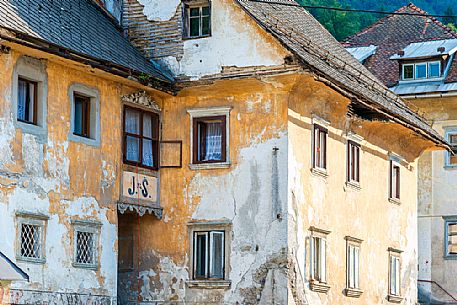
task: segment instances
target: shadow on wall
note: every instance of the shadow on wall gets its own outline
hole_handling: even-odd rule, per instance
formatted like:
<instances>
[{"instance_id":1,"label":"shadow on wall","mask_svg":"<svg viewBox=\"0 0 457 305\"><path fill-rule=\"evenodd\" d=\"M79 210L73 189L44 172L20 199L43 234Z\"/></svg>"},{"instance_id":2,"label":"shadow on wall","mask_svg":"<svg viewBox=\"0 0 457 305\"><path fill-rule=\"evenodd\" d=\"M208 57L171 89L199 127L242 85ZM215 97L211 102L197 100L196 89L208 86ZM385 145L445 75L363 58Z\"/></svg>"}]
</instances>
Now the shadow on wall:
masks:
<instances>
[{"instance_id":1,"label":"shadow on wall","mask_svg":"<svg viewBox=\"0 0 457 305\"><path fill-rule=\"evenodd\" d=\"M445 301L435 298L430 290L430 285L428 285L429 290L424 286L420 284L419 283L418 290L418 300L419 304L424 305L445 305L443 304L450 305L457 305L457 301ZM429 283L432 284L434 283Z\"/></svg>"}]
</instances>

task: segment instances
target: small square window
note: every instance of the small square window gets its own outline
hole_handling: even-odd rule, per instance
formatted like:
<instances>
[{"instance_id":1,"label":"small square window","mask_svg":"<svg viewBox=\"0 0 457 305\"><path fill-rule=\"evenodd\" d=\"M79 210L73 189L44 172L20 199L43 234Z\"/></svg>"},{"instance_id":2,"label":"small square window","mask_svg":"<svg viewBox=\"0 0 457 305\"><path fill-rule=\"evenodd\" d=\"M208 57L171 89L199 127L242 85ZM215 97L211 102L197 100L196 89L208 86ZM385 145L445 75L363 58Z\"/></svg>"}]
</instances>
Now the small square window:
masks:
<instances>
[{"instance_id":1,"label":"small square window","mask_svg":"<svg viewBox=\"0 0 457 305\"><path fill-rule=\"evenodd\" d=\"M226 116L217 116L213 117L206 117L194 118L193 123L193 153L193 164L204 163L211 163L226 162Z\"/></svg>"},{"instance_id":2,"label":"small square window","mask_svg":"<svg viewBox=\"0 0 457 305\"><path fill-rule=\"evenodd\" d=\"M90 138L91 122L91 102L89 97L83 96L75 93L74 98L74 127L73 134L83 137Z\"/></svg>"},{"instance_id":3,"label":"small square window","mask_svg":"<svg viewBox=\"0 0 457 305\"><path fill-rule=\"evenodd\" d=\"M400 200L400 164L392 160L390 162L390 193L389 198L397 200Z\"/></svg>"},{"instance_id":4,"label":"small square window","mask_svg":"<svg viewBox=\"0 0 457 305\"><path fill-rule=\"evenodd\" d=\"M38 83L33 81L28 80L20 77L18 80L18 91L17 96L18 100L17 105L17 120L26 123L37 125L37 118L38 90Z\"/></svg>"},{"instance_id":5,"label":"small square window","mask_svg":"<svg viewBox=\"0 0 457 305\"><path fill-rule=\"evenodd\" d=\"M42 226L38 225L31 224L27 224L23 223L21 226L20 251L21 249L20 255L22 258L35 259L42 259Z\"/></svg>"},{"instance_id":6,"label":"small square window","mask_svg":"<svg viewBox=\"0 0 457 305\"><path fill-rule=\"evenodd\" d=\"M414 65L410 64L406 65L403 65L403 79L406 80L410 80L414 79Z\"/></svg>"},{"instance_id":7,"label":"small square window","mask_svg":"<svg viewBox=\"0 0 457 305\"><path fill-rule=\"evenodd\" d=\"M415 78L418 79L422 79L427 78L427 64L425 63L421 64L416 64L415 67Z\"/></svg>"},{"instance_id":8,"label":"small square window","mask_svg":"<svg viewBox=\"0 0 457 305\"><path fill-rule=\"evenodd\" d=\"M224 245L225 231L212 231L202 232L196 231L194 234L194 280L220 279L224 279L225 271L225 260L224 258L225 254Z\"/></svg>"},{"instance_id":9,"label":"small square window","mask_svg":"<svg viewBox=\"0 0 457 305\"><path fill-rule=\"evenodd\" d=\"M445 253L447 257L457 257L457 220L452 220L454 221L446 221L446 249L446 253Z\"/></svg>"},{"instance_id":10,"label":"small square window","mask_svg":"<svg viewBox=\"0 0 457 305\"><path fill-rule=\"evenodd\" d=\"M195 4L184 4L184 12L185 38L194 38L207 37L211 35L211 9L209 1L205 1Z\"/></svg>"},{"instance_id":11,"label":"small square window","mask_svg":"<svg viewBox=\"0 0 457 305\"><path fill-rule=\"evenodd\" d=\"M124 112L124 162L130 164L152 169L157 170L159 166L159 135L160 123L159 114L139 109L126 106Z\"/></svg>"},{"instance_id":12,"label":"small square window","mask_svg":"<svg viewBox=\"0 0 457 305\"><path fill-rule=\"evenodd\" d=\"M93 222L85 221L73 221L74 231L74 253L73 266L79 268L98 269L98 246L101 224Z\"/></svg>"},{"instance_id":13,"label":"small square window","mask_svg":"<svg viewBox=\"0 0 457 305\"><path fill-rule=\"evenodd\" d=\"M326 161L327 151L327 137L328 131L324 128L319 125L315 124L314 123L313 146L313 168L326 169L327 165L327 159Z\"/></svg>"},{"instance_id":14,"label":"small square window","mask_svg":"<svg viewBox=\"0 0 457 305\"><path fill-rule=\"evenodd\" d=\"M430 62L432 63L428 63L428 77L431 78L437 78L441 76L441 66L440 62Z\"/></svg>"},{"instance_id":15,"label":"small square window","mask_svg":"<svg viewBox=\"0 0 457 305\"><path fill-rule=\"evenodd\" d=\"M360 181L360 145L352 141L348 141L347 165L348 173L348 182L354 182L359 183Z\"/></svg>"}]
</instances>

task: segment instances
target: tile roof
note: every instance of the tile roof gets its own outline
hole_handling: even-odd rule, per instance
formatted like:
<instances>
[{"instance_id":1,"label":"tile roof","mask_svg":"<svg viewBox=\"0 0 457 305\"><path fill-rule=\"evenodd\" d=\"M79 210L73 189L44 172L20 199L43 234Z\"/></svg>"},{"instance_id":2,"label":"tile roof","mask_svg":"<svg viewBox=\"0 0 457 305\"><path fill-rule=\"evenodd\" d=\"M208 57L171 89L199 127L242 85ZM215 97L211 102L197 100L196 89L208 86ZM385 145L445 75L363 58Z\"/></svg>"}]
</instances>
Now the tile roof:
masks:
<instances>
[{"instance_id":1,"label":"tile roof","mask_svg":"<svg viewBox=\"0 0 457 305\"><path fill-rule=\"evenodd\" d=\"M0 27L19 33L26 37L38 39L74 52L78 54L86 55L92 58L140 73L147 74L160 81L171 82L173 79L171 75L164 71L155 63L149 60L124 37L120 28L101 8L90 0L0 0Z\"/></svg>"},{"instance_id":2,"label":"tile roof","mask_svg":"<svg viewBox=\"0 0 457 305\"><path fill-rule=\"evenodd\" d=\"M389 116L399 123L409 127L430 140L447 147L447 145L442 137L426 123L424 119L407 107L403 100L389 90L348 52L344 48L309 12L292 0L235 0L241 7L256 20L258 24L270 33L299 58L304 65L310 69L318 76L329 81L358 98L355 103L362 104L381 114Z\"/></svg>"},{"instance_id":3,"label":"tile roof","mask_svg":"<svg viewBox=\"0 0 457 305\"><path fill-rule=\"evenodd\" d=\"M12 281L27 280L29 279L28 275L17 266L7 257L1 252L0 253L0 280L3 281Z\"/></svg>"},{"instance_id":4,"label":"tile roof","mask_svg":"<svg viewBox=\"0 0 457 305\"><path fill-rule=\"evenodd\" d=\"M364 65L387 86L391 87L397 84L400 76L399 71L400 67L398 61L389 58L413 43L437 40L445 40L457 38L457 34L436 19L430 16L424 17L427 13L411 3L406 6L402 7L395 12L400 13L410 13L414 15L397 15L393 14L381 19L377 22L358 33L346 39L343 44L347 47L359 47L373 45L379 46L376 54L367 60ZM457 71L451 71L446 80L448 82L457 81Z\"/></svg>"}]
</instances>

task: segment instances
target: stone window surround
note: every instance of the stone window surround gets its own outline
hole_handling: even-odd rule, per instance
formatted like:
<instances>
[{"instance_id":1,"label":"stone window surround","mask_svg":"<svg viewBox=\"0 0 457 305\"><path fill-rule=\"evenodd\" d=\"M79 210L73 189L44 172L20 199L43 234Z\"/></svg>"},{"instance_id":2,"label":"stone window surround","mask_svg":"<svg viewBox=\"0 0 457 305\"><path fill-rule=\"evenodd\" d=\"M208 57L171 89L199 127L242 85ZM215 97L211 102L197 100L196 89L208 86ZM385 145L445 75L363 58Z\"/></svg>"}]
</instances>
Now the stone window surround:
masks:
<instances>
[{"instance_id":1,"label":"stone window surround","mask_svg":"<svg viewBox=\"0 0 457 305\"><path fill-rule=\"evenodd\" d=\"M388 173L389 177L388 178L388 198L389 202L399 205L401 204L401 197L402 199L401 192L402 188L401 185L402 181L401 176L402 169L401 171L401 163L404 159L400 156L396 154L390 152L389 157L389 169ZM400 178L399 185L400 198L396 198L392 197L392 189L391 191L392 185L392 180L391 182L392 176L392 170L394 166L398 166L400 169L399 180Z\"/></svg>"},{"instance_id":2,"label":"stone window surround","mask_svg":"<svg viewBox=\"0 0 457 305\"><path fill-rule=\"evenodd\" d=\"M457 260L457 255L449 255L448 252L448 233L449 235L448 229L449 231L448 225L453 223L457 223L457 215L453 216L443 216L444 224L444 259L447 260Z\"/></svg>"},{"instance_id":3,"label":"stone window surround","mask_svg":"<svg viewBox=\"0 0 457 305\"><path fill-rule=\"evenodd\" d=\"M360 281L360 259L361 245L363 241L363 240L349 236L345 236L346 244L346 253L347 257L346 270L346 287L344 291L344 293L347 297L351 297L358 298L363 294L363 290L359 287L361 286ZM358 260L359 262L358 279L359 283L358 284L359 288L350 288L349 285L349 247L352 246L359 248L359 256Z\"/></svg>"},{"instance_id":4,"label":"stone window surround","mask_svg":"<svg viewBox=\"0 0 457 305\"><path fill-rule=\"evenodd\" d=\"M72 227L73 239L73 256L72 263L73 267L77 268L93 270L99 270L99 256L100 258L99 249L99 244L102 224L98 221L82 220L71 220ZM94 258L95 264L83 264L76 262L77 252L77 232L85 232L94 234Z\"/></svg>"},{"instance_id":5,"label":"stone window surround","mask_svg":"<svg viewBox=\"0 0 457 305\"><path fill-rule=\"evenodd\" d=\"M84 85L85 84L74 83L69 87L68 94L70 101L70 121L69 140L75 142L81 143L92 146L100 147L100 136L101 132L100 127L100 94L98 89ZM90 130L91 136L88 138L76 135L73 133L74 127L74 110L75 112L74 95L79 94L90 98L91 105L90 106L91 111L90 116Z\"/></svg>"},{"instance_id":6,"label":"stone window surround","mask_svg":"<svg viewBox=\"0 0 457 305\"><path fill-rule=\"evenodd\" d=\"M47 215L37 213L25 212L21 211L16 213L17 226L16 237L16 258L18 261L37 264L42 264L46 263L46 242L47 222L49 218ZM40 258L30 258L21 256L21 232L23 224L28 224L42 227L41 228L41 233L40 237L41 249Z\"/></svg>"},{"instance_id":7,"label":"stone window surround","mask_svg":"<svg viewBox=\"0 0 457 305\"><path fill-rule=\"evenodd\" d=\"M196 108L186 110L190 117L190 161L189 168L192 170L216 169L221 168L228 168L231 166L230 155L230 113L233 107L229 106L222 106L220 107ZM193 153L194 149L193 147L194 143L193 134L193 122L195 118L213 117L216 116L226 116L226 158L225 162L209 163L205 163L193 164Z\"/></svg>"},{"instance_id":8,"label":"stone window surround","mask_svg":"<svg viewBox=\"0 0 457 305\"><path fill-rule=\"evenodd\" d=\"M310 271L309 283L310 289L315 292L326 293L330 290L330 286L327 281L325 282L321 282L313 278L313 273L312 269L314 265L314 263L311 256L313 251L311 243L313 242L312 239L316 237L323 239L327 241L327 238L331 231L320 229L312 226L309 228L310 234L310 252L309 250L310 256L310 265L309 263L310 268L309 273ZM325 251L328 252L328 246L326 241ZM325 264L327 269L327 255L326 256L326 262ZM326 269L325 272L328 273Z\"/></svg>"},{"instance_id":9,"label":"stone window surround","mask_svg":"<svg viewBox=\"0 0 457 305\"><path fill-rule=\"evenodd\" d=\"M394 248L390 247L388 248L389 260L389 267L388 289L388 293L387 298L388 302L395 303L401 303L404 299L401 295L402 291L401 290L401 253L404 251ZM400 290L398 295L395 295L391 294L391 289L390 284L391 286L391 265L390 267L391 261L391 257L396 257L400 259L400 277L399 279L400 283L399 288L400 286Z\"/></svg>"},{"instance_id":10,"label":"stone window surround","mask_svg":"<svg viewBox=\"0 0 457 305\"><path fill-rule=\"evenodd\" d=\"M188 223L189 243L190 246L189 251L189 271L190 269L189 278L190 278L186 283L189 288L212 289L229 289L231 285L231 280L229 280L230 268L230 258L232 237L231 239L232 224L230 221L222 220L220 221L205 222L201 221L192 221ZM224 280L213 280L209 279L205 280L193 280L194 264L194 246L193 239L196 231L224 231L225 234L224 239L224 247L225 251L224 256Z\"/></svg>"},{"instance_id":11,"label":"stone window surround","mask_svg":"<svg viewBox=\"0 0 457 305\"><path fill-rule=\"evenodd\" d=\"M445 157L444 168L447 169L453 170L457 170L457 164L450 164L450 154L448 151L444 151ZM447 126L443 127L445 134L444 136L447 141L450 134L457 134L457 126Z\"/></svg>"},{"instance_id":12,"label":"stone window surround","mask_svg":"<svg viewBox=\"0 0 457 305\"><path fill-rule=\"evenodd\" d=\"M330 124L330 122L324 119L317 115L313 114L312 113L312 117L311 144L311 150L312 148L311 155L311 173L316 176L321 176L319 177L327 178L328 176L328 164L326 164L326 168L321 168L314 165L315 152L314 143L315 142L314 138L315 126L317 126L322 129L327 131L326 149L328 153L328 135ZM327 160L324 162L326 163L329 161ZM327 156L324 157L327 159Z\"/></svg>"},{"instance_id":13,"label":"stone window surround","mask_svg":"<svg viewBox=\"0 0 457 305\"><path fill-rule=\"evenodd\" d=\"M48 80L47 69L45 61L35 58L27 56L22 56L17 59L13 72L12 89L12 110L14 123L16 128L20 128L25 133L35 135L40 143L45 143L47 138L47 107L48 85ZM18 83L19 77L36 82L37 82L37 125L27 123L17 120L18 98Z\"/></svg>"}]
</instances>

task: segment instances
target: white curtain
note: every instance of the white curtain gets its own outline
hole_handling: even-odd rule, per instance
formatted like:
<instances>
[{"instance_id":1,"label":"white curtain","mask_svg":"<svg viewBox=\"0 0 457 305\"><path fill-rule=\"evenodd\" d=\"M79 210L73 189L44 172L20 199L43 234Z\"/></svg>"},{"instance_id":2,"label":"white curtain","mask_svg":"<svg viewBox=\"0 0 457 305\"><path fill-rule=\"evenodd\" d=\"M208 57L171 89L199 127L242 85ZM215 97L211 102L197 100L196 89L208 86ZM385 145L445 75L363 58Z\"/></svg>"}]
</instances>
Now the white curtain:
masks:
<instances>
[{"instance_id":1,"label":"white curtain","mask_svg":"<svg viewBox=\"0 0 457 305\"><path fill-rule=\"evenodd\" d=\"M151 168L154 164L153 155L152 141L151 140L143 139L143 160L142 158L143 165L150 166Z\"/></svg>"},{"instance_id":2,"label":"white curtain","mask_svg":"<svg viewBox=\"0 0 457 305\"><path fill-rule=\"evenodd\" d=\"M204 159L205 161L218 160L222 160L222 125L219 121L214 123L208 123L206 133L206 153Z\"/></svg>"},{"instance_id":3,"label":"white curtain","mask_svg":"<svg viewBox=\"0 0 457 305\"><path fill-rule=\"evenodd\" d=\"M21 80L19 80L18 85L18 109L17 118L20 120L25 120L26 116L26 105L27 87L27 83Z\"/></svg>"},{"instance_id":4,"label":"white curtain","mask_svg":"<svg viewBox=\"0 0 457 305\"><path fill-rule=\"evenodd\" d=\"M139 124L140 120L140 116L139 112L133 111L127 108L125 118L125 132L132 134L139 134L140 128ZM127 136L126 143L126 159L130 161L139 161L139 139L134 137Z\"/></svg>"}]
</instances>

